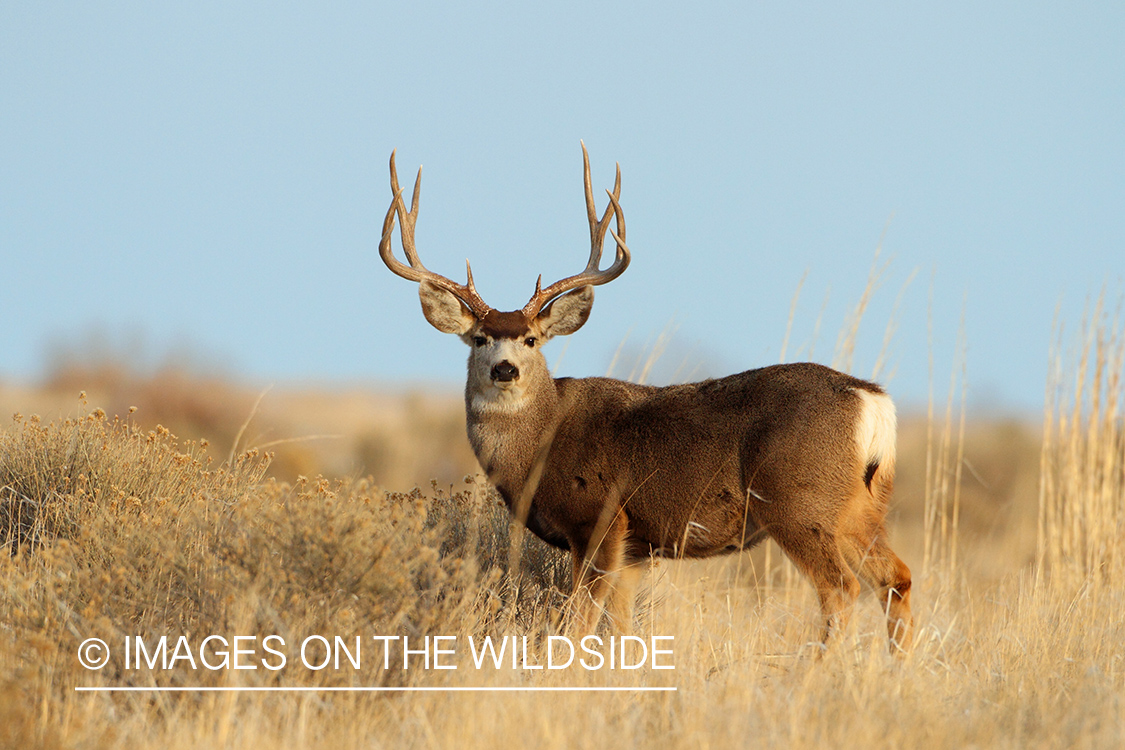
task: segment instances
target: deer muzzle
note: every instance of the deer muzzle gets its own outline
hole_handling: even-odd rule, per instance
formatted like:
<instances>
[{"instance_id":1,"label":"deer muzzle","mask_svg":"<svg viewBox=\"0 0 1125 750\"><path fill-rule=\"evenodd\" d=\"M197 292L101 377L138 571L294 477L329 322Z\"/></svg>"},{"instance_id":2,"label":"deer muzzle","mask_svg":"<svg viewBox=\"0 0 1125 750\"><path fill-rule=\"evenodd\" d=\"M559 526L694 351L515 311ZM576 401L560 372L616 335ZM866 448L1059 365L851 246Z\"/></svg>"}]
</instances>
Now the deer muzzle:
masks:
<instances>
[{"instance_id":1,"label":"deer muzzle","mask_svg":"<svg viewBox=\"0 0 1125 750\"><path fill-rule=\"evenodd\" d=\"M492 367L490 375L492 380L496 382L511 382L519 379L519 369L509 361L505 360Z\"/></svg>"}]
</instances>

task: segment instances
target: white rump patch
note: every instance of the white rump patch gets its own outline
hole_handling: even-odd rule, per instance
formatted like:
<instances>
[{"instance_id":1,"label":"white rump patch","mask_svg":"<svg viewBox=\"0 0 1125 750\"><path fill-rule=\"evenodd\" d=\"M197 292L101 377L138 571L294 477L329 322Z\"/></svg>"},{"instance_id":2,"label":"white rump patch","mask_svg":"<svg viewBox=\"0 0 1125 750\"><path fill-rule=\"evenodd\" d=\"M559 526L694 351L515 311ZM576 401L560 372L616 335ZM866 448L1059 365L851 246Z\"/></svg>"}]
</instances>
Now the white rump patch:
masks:
<instances>
[{"instance_id":1,"label":"white rump patch","mask_svg":"<svg viewBox=\"0 0 1125 750\"><path fill-rule=\"evenodd\" d=\"M897 419L895 407L891 398L886 393L877 393L857 388L852 390L860 398L861 408L858 422L856 426L856 441L860 458L864 466L874 463L886 468L893 468L895 460Z\"/></svg>"}]
</instances>

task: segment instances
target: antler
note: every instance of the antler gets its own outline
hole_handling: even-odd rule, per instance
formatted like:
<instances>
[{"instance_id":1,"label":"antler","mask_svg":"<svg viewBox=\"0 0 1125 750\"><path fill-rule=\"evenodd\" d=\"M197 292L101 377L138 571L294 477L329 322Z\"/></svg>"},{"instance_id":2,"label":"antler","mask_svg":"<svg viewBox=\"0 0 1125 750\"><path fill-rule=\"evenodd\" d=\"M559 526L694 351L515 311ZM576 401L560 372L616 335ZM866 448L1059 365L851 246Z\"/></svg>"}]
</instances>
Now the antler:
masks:
<instances>
[{"instance_id":1,"label":"antler","mask_svg":"<svg viewBox=\"0 0 1125 750\"><path fill-rule=\"evenodd\" d=\"M584 164L584 185L591 239L591 253L587 266L583 272L556 282L545 289L541 288L541 276L537 281L536 290L531 299L523 309L524 315L529 318L536 316L551 300L571 290L588 285L601 285L609 282L621 275L630 263L630 252L625 243L626 230L622 210L618 201L620 195L621 181L620 165L618 163L613 193L607 190L610 201L601 219L598 219L592 191L590 168L587 149L582 141ZM616 242L616 256L613 264L603 271L598 268L601 258L605 236L607 229ZM615 217L617 233L608 228L611 210Z\"/></svg>"},{"instance_id":2,"label":"antler","mask_svg":"<svg viewBox=\"0 0 1125 750\"><path fill-rule=\"evenodd\" d=\"M415 181L410 211L406 210L397 176L394 150L390 158L390 175L393 199L384 221L382 238L379 247L381 257L389 269L395 274L412 281L427 281L451 293L466 306L475 317L482 319L492 308L483 301L475 289L470 265L466 260L467 284L461 285L426 269L419 259L414 242L414 231L419 205L421 166ZM394 257L391 240L396 214L401 222L400 237L409 266L403 264Z\"/></svg>"}]
</instances>

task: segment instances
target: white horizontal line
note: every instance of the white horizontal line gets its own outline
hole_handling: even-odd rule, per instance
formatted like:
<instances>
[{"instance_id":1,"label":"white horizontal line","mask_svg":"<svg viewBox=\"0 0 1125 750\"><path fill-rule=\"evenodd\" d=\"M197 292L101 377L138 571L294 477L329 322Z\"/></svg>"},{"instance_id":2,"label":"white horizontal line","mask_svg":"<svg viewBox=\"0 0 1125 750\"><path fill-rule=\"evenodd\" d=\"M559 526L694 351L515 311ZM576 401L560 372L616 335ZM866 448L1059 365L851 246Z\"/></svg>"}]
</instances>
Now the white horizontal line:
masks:
<instances>
[{"instance_id":1,"label":"white horizontal line","mask_svg":"<svg viewBox=\"0 0 1125 750\"><path fill-rule=\"evenodd\" d=\"M222 686L200 687L88 686L77 686L73 689L77 692L677 692L677 687L563 687L541 686L425 687L374 687L370 686L348 687L294 687L272 686L226 687Z\"/></svg>"}]
</instances>

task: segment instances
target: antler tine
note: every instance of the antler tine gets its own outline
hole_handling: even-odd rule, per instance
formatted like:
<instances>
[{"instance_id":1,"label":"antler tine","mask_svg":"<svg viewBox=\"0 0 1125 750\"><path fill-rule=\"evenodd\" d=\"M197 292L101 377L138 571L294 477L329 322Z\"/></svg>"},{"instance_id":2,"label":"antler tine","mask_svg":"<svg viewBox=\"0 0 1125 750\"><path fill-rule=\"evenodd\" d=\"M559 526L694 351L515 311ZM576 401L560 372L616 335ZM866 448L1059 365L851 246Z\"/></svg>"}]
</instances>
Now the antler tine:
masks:
<instances>
[{"instance_id":1,"label":"antler tine","mask_svg":"<svg viewBox=\"0 0 1125 750\"><path fill-rule=\"evenodd\" d=\"M592 253L597 253L600 258L601 251L609 216L612 206L608 205L600 220L598 218L592 190L591 175L588 154L584 142L580 142L582 146L584 163L584 187L588 218L591 234ZM621 180L620 165L617 162L614 190L612 195L616 198L620 197ZM597 265L595 261L593 268Z\"/></svg>"},{"instance_id":2,"label":"antler tine","mask_svg":"<svg viewBox=\"0 0 1125 750\"><path fill-rule=\"evenodd\" d=\"M479 299L479 296L476 291L472 274L470 262L467 258L466 260L467 282L465 287L471 295Z\"/></svg>"},{"instance_id":3,"label":"antler tine","mask_svg":"<svg viewBox=\"0 0 1125 750\"><path fill-rule=\"evenodd\" d=\"M625 243L625 226L623 212L619 203L621 176L619 162L617 166L614 191L607 190L610 200L603 215L599 221L593 197L588 153L583 141L582 145L584 165L584 188L591 235L591 250L589 260L583 272L556 282L545 289L541 289L541 278L537 281L536 290L531 299L522 310L527 317L535 316L552 300L564 293L581 286L605 284L618 277L627 267L631 259L630 251ZM617 246L614 263L604 271L599 268L605 236L607 229L613 237ZM609 229L611 211L615 218L617 233Z\"/></svg>"},{"instance_id":4,"label":"antler tine","mask_svg":"<svg viewBox=\"0 0 1125 750\"><path fill-rule=\"evenodd\" d=\"M403 191L398 182L394 150L390 158L390 173L393 198L384 220L383 233L379 246L380 256L389 269L395 274L412 281L428 281L454 295L478 318L483 318L491 309L478 294L473 283L471 268L467 267L468 280L466 285L460 285L445 277L430 271L421 263L414 241L414 230L418 212L420 195L421 166L415 181L410 210L407 211L402 196ZM402 263L394 257L391 238L397 214L400 222L400 238L409 266Z\"/></svg>"},{"instance_id":5,"label":"antler tine","mask_svg":"<svg viewBox=\"0 0 1125 750\"><path fill-rule=\"evenodd\" d=\"M583 141L580 140L581 147L583 152L584 172L584 191L586 202L588 218L592 229L598 222L596 207L594 201L591 179L591 173L588 152Z\"/></svg>"},{"instance_id":6,"label":"antler tine","mask_svg":"<svg viewBox=\"0 0 1125 750\"><path fill-rule=\"evenodd\" d=\"M612 271L618 264L625 262L617 273L619 274L624 271L631 258L629 250L625 243L626 229L623 211L619 203L620 172L618 167L618 176L617 193L606 191L610 200L610 204L607 208L607 215L611 207L614 212L617 229L616 233L610 228L609 232L616 242L616 254L614 264L607 272Z\"/></svg>"}]
</instances>

